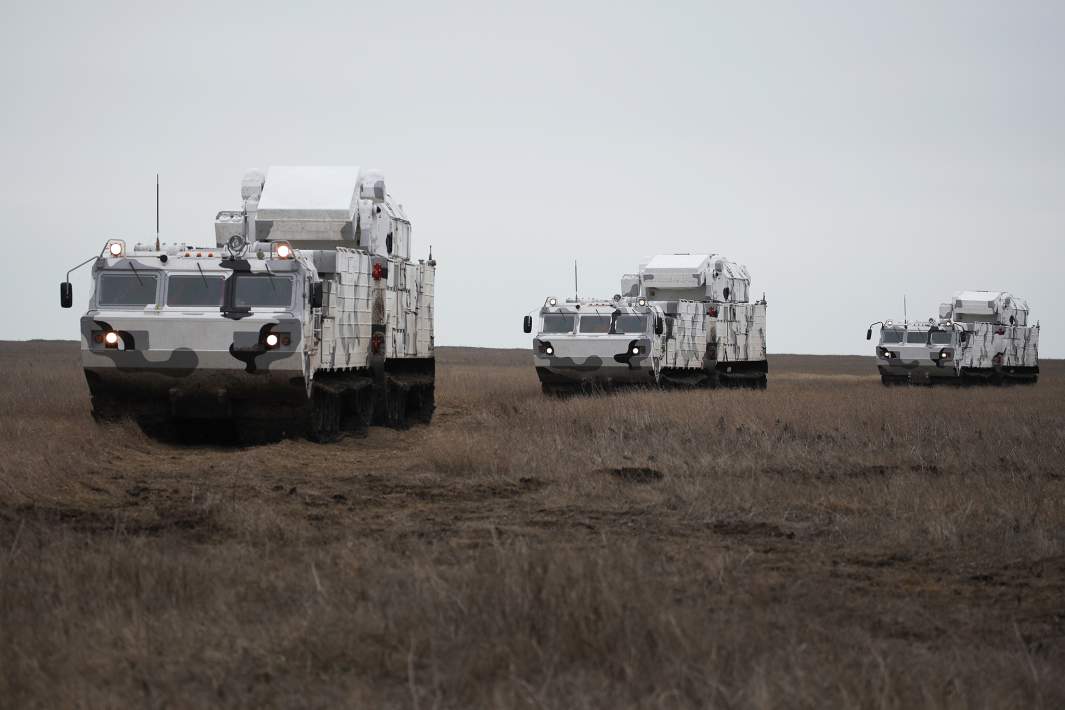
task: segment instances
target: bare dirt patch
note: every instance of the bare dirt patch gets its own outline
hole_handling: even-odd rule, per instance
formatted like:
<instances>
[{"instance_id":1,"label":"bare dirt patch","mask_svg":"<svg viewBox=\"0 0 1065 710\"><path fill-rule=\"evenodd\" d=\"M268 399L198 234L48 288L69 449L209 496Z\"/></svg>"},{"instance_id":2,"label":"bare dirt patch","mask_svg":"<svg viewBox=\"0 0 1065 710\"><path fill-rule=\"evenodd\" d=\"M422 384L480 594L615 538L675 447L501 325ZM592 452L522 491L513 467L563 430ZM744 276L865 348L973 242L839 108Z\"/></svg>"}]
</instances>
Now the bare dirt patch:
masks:
<instances>
[{"instance_id":1,"label":"bare dirt patch","mask_svg":"<svg viewBox=\"0 0 1065 710\"><path fill-rule=\"evenodd\" d=\"M639 467L623 466L621 467L600 469L591 473L594 475L606 475L625 482L632 483L650 483L662 480L663 474L659 471L655 469L647 467Z\"/></svg>"}]
</instances>

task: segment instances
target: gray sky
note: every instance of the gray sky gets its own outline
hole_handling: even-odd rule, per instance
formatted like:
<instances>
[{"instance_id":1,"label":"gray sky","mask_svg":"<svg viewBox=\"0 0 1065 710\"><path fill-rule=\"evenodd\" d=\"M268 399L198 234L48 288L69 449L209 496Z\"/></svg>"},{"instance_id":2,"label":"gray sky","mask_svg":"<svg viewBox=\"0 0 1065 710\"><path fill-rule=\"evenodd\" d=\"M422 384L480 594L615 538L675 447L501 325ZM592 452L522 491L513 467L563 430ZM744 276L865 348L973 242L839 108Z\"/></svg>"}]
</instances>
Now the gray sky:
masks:
<instances>
[{"instance_id":1,"label":"gray sky","mask_svg":"<svg viewBox=\"0 0 1065 710\"><path fill-rule=\"evenodd\" d=\"M1065 77L1065 2L969 2L645 3L409 3L403 2L11 3L0 26L0 193L8 258L45 253L0 280L1 302L15 305L2 338L74 338L88 291L87 274L75 281L75 309L59 309L57 286L66 269L100 250L108 236L150 240L154 231L154 175L161 172L163 240L212 240L215 211L239 208L239 182L245 168L279 164L353 164L380 168L413 219L416 252L423 256L431 242L438 264L437 344L525 347L520 318L550 296L572 293L572 259L580 261L582 294L609 296L643 257L662 252L720 252L750 266L755 294L767 293L770 352L868 353L864 327L871 321L900 316L905 293L911 317L936 315L938 304L958 289L1006 289L1028 299L1043 328L1041 355L1065 357Z\"/></svg>"}]
</instances>

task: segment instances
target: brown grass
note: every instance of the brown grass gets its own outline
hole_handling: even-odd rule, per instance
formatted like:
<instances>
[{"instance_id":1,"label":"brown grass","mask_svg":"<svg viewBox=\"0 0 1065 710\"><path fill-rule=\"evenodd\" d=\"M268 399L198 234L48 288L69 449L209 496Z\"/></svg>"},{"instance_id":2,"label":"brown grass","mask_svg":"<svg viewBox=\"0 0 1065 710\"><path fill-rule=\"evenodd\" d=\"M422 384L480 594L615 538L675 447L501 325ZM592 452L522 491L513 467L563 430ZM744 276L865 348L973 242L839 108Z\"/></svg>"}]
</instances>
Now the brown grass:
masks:
<instances>
[{"instance_id":1,"label":"brown grass","mask_svg":"<svg viewBox=\"0 0 1065 710\"><path fill-rule=\"evenodd\" d=\"M0 441L0 706L89 707L671 707L1063 707L1065 700L1065 366L1049 362L1037 387L1000 389L883 389L869 360L775 356L768 391L642 392L559 401L543 399L524 351L441 349L438 419L405 433L383 430L325 447L295 440L251 449L170 446L147 439L132 425L97 427L90 418L75 348L69 344L0 344Z\"/></svg>"}]
</instances>

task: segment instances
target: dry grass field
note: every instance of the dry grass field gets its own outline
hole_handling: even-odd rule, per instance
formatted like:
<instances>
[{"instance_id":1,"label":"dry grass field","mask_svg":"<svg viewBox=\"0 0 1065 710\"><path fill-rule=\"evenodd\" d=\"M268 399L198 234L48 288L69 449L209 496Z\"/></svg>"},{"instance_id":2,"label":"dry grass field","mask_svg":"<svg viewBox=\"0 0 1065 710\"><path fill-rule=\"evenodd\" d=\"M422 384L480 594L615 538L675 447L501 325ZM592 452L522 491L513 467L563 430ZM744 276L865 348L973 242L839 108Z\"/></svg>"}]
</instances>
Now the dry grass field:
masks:
<instances>
[{"instance_id":1,"label":"dry grass field","mask_svg":"<svg viewBox=\"0 0 1065 710\"><path fill-rule=\"evenodd\" d=\"M869 358L773 356L768 391L630 392L564 400L543 399L525 352L441 349L437 417L432 425L401 432L382 429L330 446L292 440L250 449L168 445L148 439L133 425L94 425L73 343L0 344L0 707L235 707L584 708L1065 707L1065 366L1045 362L1043 380L1031 389L882 389Z\"/></svg>"}]
</instances>

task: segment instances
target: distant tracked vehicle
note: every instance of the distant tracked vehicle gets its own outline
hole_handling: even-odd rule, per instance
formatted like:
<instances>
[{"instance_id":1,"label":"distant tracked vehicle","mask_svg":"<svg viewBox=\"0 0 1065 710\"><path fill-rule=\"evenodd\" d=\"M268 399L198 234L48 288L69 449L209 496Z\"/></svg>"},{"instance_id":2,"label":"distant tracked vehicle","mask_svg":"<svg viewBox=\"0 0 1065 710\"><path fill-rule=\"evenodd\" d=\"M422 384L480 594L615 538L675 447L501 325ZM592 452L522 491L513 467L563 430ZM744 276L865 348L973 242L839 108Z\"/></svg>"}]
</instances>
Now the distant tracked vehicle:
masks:
<instances>
[{"instance_id":1,"label":"distant tracked vehicle","mask_svg":"<svg viewBox=\"0 0 1065 710\"><path fill-rule=\"evenodd\" d=\"M410 420L429 421L434 407L433 293L435 260L411 260L411 225L402 208L386 191L382 174L353 167L278 167L247 173L242 184L243 208L216 215L214 246L191 243L133 245L113 238L92 261L93 288L81 326L82 363L97 418L132 416L145 423L168 425L182 421L233 422L243 439L301 433L324 442L374 423L403 427ZM73 298L69 278L61 285L61 305L71 307Z\"/></svg>"},{"instance_id":2,"label":"distant tracked vehicle","mask_svg":"<svg viewBox=\"0 0 1065 710\"><path fill-rule=\"evenodd\" d=\"M768 367L765 342L766 300L749 302L750 278L745 267L717 255L658 255L640 267L639 273L622 277L622 293L611 299L547 299L538 314L538 324L528 315L523 326L526 334L538 327L533 343L534 363L545 394L579 389L609 388L621 385L663 385L697 387L735 386L766 387Z\"/></svg>"},{"instance_id":3,"label":"distant tracked vehicle","mask_svg":"<svg viewBox=\"0 0 1065 710\"><path fill-rule=\"evenodd\" d=\"M954 384L986 384L1035 383L1038 379L1038 345L1040 325L1029 326L1029 309L1026 302L1006 292L978 291L957 292L951 302L940 305L939 318L921 322L877 321L867 329L867 339L872 339L872 327L880 325L880 336L876 351L877 365L884 385L949 383Z\"/></svg>"}]
</instances>

